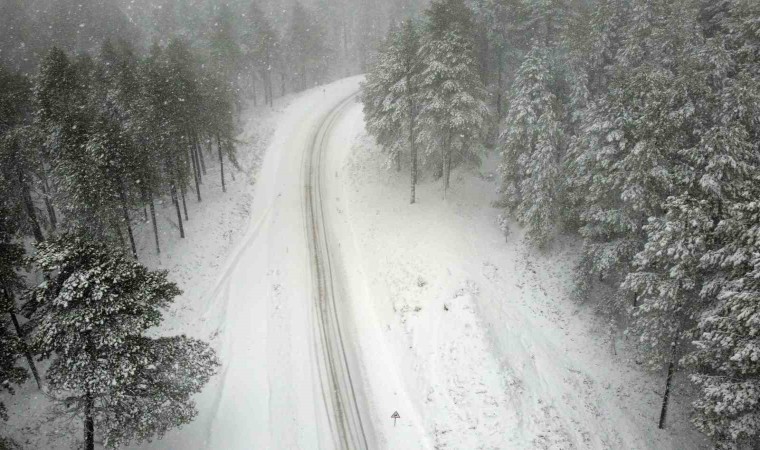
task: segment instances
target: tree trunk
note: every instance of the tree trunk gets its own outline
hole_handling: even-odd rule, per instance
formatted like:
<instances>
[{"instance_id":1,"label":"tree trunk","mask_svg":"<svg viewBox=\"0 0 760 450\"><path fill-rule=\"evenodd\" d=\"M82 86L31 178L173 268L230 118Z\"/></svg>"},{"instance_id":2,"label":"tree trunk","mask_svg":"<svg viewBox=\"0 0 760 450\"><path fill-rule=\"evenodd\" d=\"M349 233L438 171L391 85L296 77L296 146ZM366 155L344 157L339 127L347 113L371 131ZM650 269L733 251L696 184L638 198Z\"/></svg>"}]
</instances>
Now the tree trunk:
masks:
<instances>
[{"instance_id":1,"label":"tree trunk","mask_svg":"<svg viewBox=\"0 0 760 450\"><path fill-rule=\"evenodd\" d=\"M410 67L406 74L408 110L409 118L409 137L411 164L411 199L410 203L414 204L416 201L417 167L418 159L415 137L416 111L416 105L413 100L415 92L412 83L411 71L412 61L407 61L407 67Z\"/></svg>"},{"instance_id":2,"label":"tree trunk","mask_svg":"<svg viewBox=\"0 0 760 450\"><path fill-rule=\"evenodd\" d=\"M51 194L45 167L41 168L41 175L43 194L44 201L45 205L49 218L52 231L56 231L57 227L57 216L54 208L50 199Z\"/></svg>"},{"instance_id":3,"label":"tree trunk","mask_svg":"<svg viewBox=\"0 0 760 450\"><path fill-rule=\"evenodd\" d=\"M35 364L33 357L27 346L24 336L17 317L15 313L10 312L11 319L17 334L19 338L22 342L24 349L24 354L30 369L37 385L38 389L42 389L42 384L40 376Z\"/></svg>"},{"instance_id":4,"label":"tree trunk","mask_svg":"<svg viewBox=\"0 0 760 450\"><path fill-rule=\"evenodd\" d=\"M401 171L401 151L399 150L397 150L395 156L395 161L397 173Z\"/></svg>"},{"instance_id":5,"label":"tree trunk","mask_svg":"<svg viewBox=\"0 0 760 450\"><path fill-rule=\"evenodd\" d=\"M153 196L151 193L149 196L149 202L151 218L153 226L157 254L161 254L160 247L159 236L154 203Z\"/></svg>"},{"instance_id":6,"label":"tree trunk","mask_svg":"<svg viewBox=\"0 0 760 450\"><path fill-rule=\"evenodd\" d=\"M84 450L94 450L94 415L93 417L94 402L92 396L89 392L85 392L84 417Z\"/></svg>"},{"instance_id":7,"label":"tree trunk","mask_svg":"<svg viewBox=\"0 0 760 450\"><path fill-rule=\"evenodd\" d=\"M224 168L223 156L221 142L218 134L216 135L218 150L218 154L220 163L221 173L221 181L223 192L226 192L226 190Z\"/></svg>"},{"instance_id":8,"label":"tree trunk","mask_svg":"<svg viewBox=\"0 0 760 450\"><path fill-rule=\"evenodd\" d=\"M42 384L40 376L35 364L33 357L26 343L25 338L16 314L12 311L8 311L18 337L22 342L24 350L24 354L36 383L39 389L42 389ZM10 293L6 290L3 291L8 301L12 304L14 304L14 300L12 299Z\"/></svg>"},{"instance_id":9,"label":"tree trunk","mask_svg":"<svg viewBox=\"0 0 760 450\"><path fill-rule=\"evenodd\" d=\"M176 186L172 185L171 192L172 200L175 206L177 215L179 229L181 238L184 240L185 236L183 224L179 201L177 197L177 190Z\"/></svg>"},{"instance_id":10,"label":"tree trunk","mask_svg":"<svg viewBox=\"0 0 760 450\"><path fill-rule=\"evenodd\" d=\"M42 233L30 192L23 173L19 170L17 174L19 182L21 187L23 200L24 205L35 240L39 243L44 241L44 236Z\"/></svg>"},{"instance_id":11,"label":"tree trunk","mask_svg":"<svg viewBox=\"0 0 760 450\"><path fill-rule=\"evenodd\" d=\"M255 72L251 72L251 85L253 102L253 106L256 107L258 102L257 101L256 79Z\"/></svg>"},{"instance_id":12,"label":"tree trunk","mask_svg":"<svg viewBox=\"0 0 760 450\"><path fill-rule=\"evenodd\" d=\"M205 176L207 173L204 156L203 155L202 148L199 141L197 134L195 134L194 137L194 144L196 152L197 155L200 162L200 165L202 173Z\"/></svg>"},{"instance_id":13,"label":"tree trunk","mask_svg":"<svg viewBox=\"0 0 760 450\"><path fill-rule=\"evenodd\" d=\"M671 358L669 362L665 388L658 428L661 429L665 429L666 425L667 411L668 409L672 379L676 370L677 348L677 340L671 344L672 350Z\"/></svg>"},{"instance_id":14,"label":"tree trunk","mask_svg":"<svg viewBox=\"0 0 760 450\"><path fill-rule=\"evenodd\" d=\"M286 92L285 85L285 74L283 73L281 73L281 96L284 96Z\"/></svg>"},{"instance_id":15,"label":"tree trunk","mask_svg":"<svg viewBox=\"0 0 760 450\"><path fill-rule=\"evenodd\" d=\"M118 179L119 187L119 195L122 208L123 219L126 225L129 239L133 256L137 261L138 256L133 232L130 221L124 184L120 179Z\"/></svg>"},{"instance_id":16,"label":"tree trunk","mask_svg":"<svg viewBox=\"0 0 760 450\"><path fill-rule=\"evenodd\" d=\"M126 247L126 246L123 235L119 226L117 222L113 221L112 222L112 227L113 227L119 241L120 245L122 248Z\"/></svg>"},{"instance_id":17,"label":"tree trunk","mask_svg":"<svg viewBox=\"0 0 760 450\"><path fill-rule=\"evenodd\" d=\"M500 122L503 116L502 106L503 96L502 98L503 69L503 50L499 47L498 54L498 59L497 68L498 72L497 83L497 96L496 100L497 104L497 118Z\"/></svg>"},{"instance_id":18,"label":"tree trunk","mask_svg":"<svg viewBox=\"0 0 760 450\"><path fill-rule=\"evenodd\" d=\"M449 133L448 132L444 138L443 159L443 189L444 191L443 196L446 200L447 193L449 186L449 182L451 167L451 153L450 149L451 145Z\"/></svg>"},{"instance_id":19,"label":"tree trunk","mask_svg":"<svg viewBox=\"0 0 760 450\"><path fill-rule=\"evenodd\" d=\"M199 182L200 177L199 168L197 167L196 160L194 153L190 146L188 146L188 154L191 161L195 184L198 202L202 201L199 185L200 185L200 180Z\"/></svg>"},{"instance_id":20,"label":"tree trunk","mask_svg":"<svg viewBox=\"0 0 760 450\"><path fill-rule=\"evenodd\" d=\"M272 73L270 72L269 77L269 81L270 101L270 107L272 107L273 109L274 95L274 90L272 77Z\"/></svg>"},{"instance_id":21,"label":"tree trunk","mask_svg":"<svg viewBox=\"0 0 760 450\"><path fill-rule=\"evenodd\" d=\"M181 186L180 193L181 199L185 217L185 221L189 221L189 217L187 208L186 203L185 192L185 188Z\"/></svg>"},{"instance_id":22,"label":"tree trunk","mask_svg":"<svg viewBox=\"0 0 760 450\"><path fill-rule=\"evenodd\" d=\"M410 120L410 128L409 132L411 160L411 204L415 204L416 200L417 169L417 151L415 143L414 128L413 121Z\"/></svg>"}]
</instances>

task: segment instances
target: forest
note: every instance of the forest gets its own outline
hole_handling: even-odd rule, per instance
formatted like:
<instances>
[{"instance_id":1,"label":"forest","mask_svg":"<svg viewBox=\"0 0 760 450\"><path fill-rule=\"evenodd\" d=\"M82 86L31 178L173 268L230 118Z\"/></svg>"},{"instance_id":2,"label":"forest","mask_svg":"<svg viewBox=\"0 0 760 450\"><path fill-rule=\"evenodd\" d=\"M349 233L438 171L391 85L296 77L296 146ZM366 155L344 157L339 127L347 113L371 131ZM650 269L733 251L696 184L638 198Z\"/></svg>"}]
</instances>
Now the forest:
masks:
<instances>
[{"instance_id":1,"label":"forest","mask_svg":"<svg viewBox=\"0 0 760 450\"><path fill-rule=\"evenodd\" d=\"M11 393L31 376L40 390L62 404L67 412L83 419L85 448L93 449L97 438L110 448L151 439L192 420L197 413L193 399L221 364L208 343L183 336L157 337L149 330L161 324L164 312L181 292L165 271L151 271L141 265L132 226L139 221L152 224L156 254L162 251L156 209L166 204L175 211L177 233L185 240L183 222L189 220L187 202L203 200L206 163L211 157L219 162L221 190L239 168L236 158L241 113L249 104L273 105L274 99L360 70L372 45L373 33L357 33L370 19L378 28L410 6L399 3L353 15L339 2L291 5L282 9L277 1L83 1L10 0L0 3L0 365L0 391ZM15 443L0 436L0 448L16 448ZM0 401L0 421L9 415Z\"/></svg>"},{"instance_id":2,"label":"forest","mask_svg":"<svg viewBox=\"0 0 760 450\"><path fill-rule=\"evenodd\" d=\"M760 3L755 0L440 0L426 1L317 0L282 4L277 0L3 0L0 7L0 392L11 394L30 378L83 424L85 449L94 449L97 435L108 448L149 441L193 420L198 412L192 399L223 364L208 343L185 336L158 336L152 332L181 291L165 271L152 271L141 265L133 228L137 222L151 223L156 254L163 250L156 208L171 208L177 232L184 240L189 202L202 202L208 185L207 161L218 161L220 189L239 169L237 151L242 112L252 105L274 105L276 99L350 75L366 73L361 93L367 129L384 151L389 169L409 172L410 203L419 202L416 188L423 176L441 183L444 202L456 167L477 166L491 152L500 155L498 208L505 233L516 223L536 250L549 253L559 239L581 241L574 298L609 323L611 339L624 334L639 364L662 375L663 392L656 426L665 430L674 382L692 387L692 423L719 449L759 448L760 418ZM0 402L0 424L11 412ZM0 448L16 446L0 434Z\"/></svg>"},{"instance_id":3,"label":"forest","mask_svg":"<svg viewBox=\"0 0 760 450\"><path fill-rule=\"evenodd\" d=\"M495 205L527 231L527 237L538 250L551 252L553 242L566 236L582 240L581 258L577 268L576 301L593 307L609 323L613 335L623 330L642 365L664 374L659 428L665 428L672 382L682 379L696 388L692 423L720 448L757 448L760 407L760 126L760 4L753 0L434 0L422 17L397 24L388 34L367 74L362 96L368 130L387 153L388 165L402 171L402 161L409 161L412 204L420 174L439 179L446 195L453 166L475 164L490 151L499 152L500 201Z\"/></svg>"}]
</instances>

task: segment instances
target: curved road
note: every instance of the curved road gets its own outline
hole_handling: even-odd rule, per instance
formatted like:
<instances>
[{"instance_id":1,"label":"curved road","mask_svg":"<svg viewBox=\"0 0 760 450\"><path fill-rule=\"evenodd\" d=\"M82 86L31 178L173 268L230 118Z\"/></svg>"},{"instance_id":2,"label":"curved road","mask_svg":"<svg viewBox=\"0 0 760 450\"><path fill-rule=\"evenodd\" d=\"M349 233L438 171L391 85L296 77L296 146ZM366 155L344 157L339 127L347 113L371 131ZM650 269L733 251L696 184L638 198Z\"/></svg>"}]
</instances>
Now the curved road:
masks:
<instances>
[{"instance_id":1,"label":"curved road","mask_svg":"<svg viewBox=\"0 0 760 450\"><path fill-rule=\"evenodd\" d=\"M323 206L322 182L324 169L322 162L332 130L343 114L356 100L355 93L339 104L327 114L317 129L309 149L304 154L303 172L304 186L304 217L307 228L307 236L312 264L312 280L315 315L316 348L322 392L331 431L336 446L345 449L369 449L367 435L357 399L357 387L351 373L351 366L340 323L339 302L340 290L335 288L339 281L333 269L333 258L330 251L332 243L327 228Z\"/></svg>"}]
</instances>

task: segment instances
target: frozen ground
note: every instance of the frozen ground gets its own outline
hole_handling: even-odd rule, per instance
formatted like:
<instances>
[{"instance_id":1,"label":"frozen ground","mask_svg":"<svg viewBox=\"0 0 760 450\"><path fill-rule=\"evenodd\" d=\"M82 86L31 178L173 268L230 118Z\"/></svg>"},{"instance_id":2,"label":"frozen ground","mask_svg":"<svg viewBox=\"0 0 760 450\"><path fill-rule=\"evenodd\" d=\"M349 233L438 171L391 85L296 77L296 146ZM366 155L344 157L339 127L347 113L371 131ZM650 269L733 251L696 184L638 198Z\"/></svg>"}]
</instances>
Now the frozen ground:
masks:
<instances>
[{"instance_id":1,"label":"frozen ground","mask_svg":"<svg viewBox=\"0 0 760 450\"><path fill-rule=\"evenodd\" d=\"M374 374L380 377L393 370L401 378L411 404L393 403L393 398L370 396L378 403L377 420L383 420L381 448L417 448L417 444L399 442L394 435L415 424L405 418L421 418L429 444L436 448L544 449L693 449L706 446L700 435L689 427L687 406L676 391L668 432L656 429L664 377L645 373L629 357L624 340L617 342L618 356L613 356L607 329L570 300L575 245L563 240L544 256L527 246L516 227L507 241L497 225L498 211L490 206L495 197L494 158L488 159L480 169L459 169L453 176L452 189L444 202L438 182L424 179L418 189L419 204L409 205L407 165L401 175L383 168L384 157L363 131L361 109L357 105L343 126L343 146L337 146L331 162L335 172L333 212L343 239L343 260L352 273L352 304L357 311L357 327L383 342L391 359L372 363L376 350L371 339L364 339L362 353ZM396 408L402 417L395 429L388 418Z\"/></svg>"},{"instance_id":2,"label":"frozen ground","mask_svg":"<svg viewBox=\"0 0 760 450\"><path fill-rule=\"evenodd\" d=\"M372 427L370 447L402 449L433 448L557 448L689 449L704 446L700 436L690 429L677 391L668 432L655 429L663 377L646 374L627 357L623 340L613 357L605 328L568 299L575 246L563 241L547 255L539 255L523 243L517 230L506 243L496 224L497 211L490 207L495 187L488 160L482 169L458 169L445 202L434 179L421 181L418 205L408 206L408 178L382 168L382 157L364 134L360 105L349 108L329 135L324 163L324 207L342 301L338 308L344 333L359 355L352 371L362 389L363 414ZM315 363L314 324L309 258L302 207L303 193L302 154L325 114L358 87L358 77L283 99L272 112L252 110L242 137L241 156L244 168L225 196L220 193L217 164L209 157L202 205L189 194L190 221L186 225L188 238L181 242L172 226L164 227L162 256L153 255L151 229L144 225L139 234L141 259L151 267L168 269L184 291L168 315L162 333L184 333L212 341L224 364L220 372L197 399L200 413L195 422L141 449L308 449L333 447ZM11 435L26 448L74 448L81 435L81 422L58 418L45 399L28 383L9 403L15 415L0 433ZM161 221L172 223L172 210L166 204ZM401 416L395 426L390 416L396 410Z\"/></svg>"}]
</instances>

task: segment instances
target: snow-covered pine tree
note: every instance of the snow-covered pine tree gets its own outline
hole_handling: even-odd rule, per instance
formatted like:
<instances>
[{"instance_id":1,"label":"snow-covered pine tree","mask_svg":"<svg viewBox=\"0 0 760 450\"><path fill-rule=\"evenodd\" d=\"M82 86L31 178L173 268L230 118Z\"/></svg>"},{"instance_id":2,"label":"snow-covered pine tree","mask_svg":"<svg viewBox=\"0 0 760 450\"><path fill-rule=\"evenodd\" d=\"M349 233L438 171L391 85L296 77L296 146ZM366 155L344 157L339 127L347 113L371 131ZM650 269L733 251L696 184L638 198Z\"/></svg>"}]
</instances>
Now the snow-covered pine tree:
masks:
<instances>
[{"instance_id":1,"label":"snow-covered pine tree","mask_svg":"<svg viewBox=\"0 0 760 450\"><path fill-rule=\"evenodd\" d=\"M702 258L707 268L720 270L720 276L705 287L704 292L715 302L699 320L693 351L683 360L695 371L691 379L701 388L701 394L694 404L695 414L693 421L697 428L711 438L719 449L753 448L760 438L760 253L760 204L756 200L760 194L755 188L755 199L731 207L727 218L718 225L716 235L721 244ZM760 185L760 179L755 179L755 186Z\"/></svg>"},{"instance_id":2,"label":"snow-covered pine tree","mask_svg":"<svg viewBox=\"0 0 760 450\"><path fill-rule=\"evenodd\" d=\"M758 257L760 226L759 186L760 154L760 87L756 81L760 66L760 4L751 1L737 0L722 3L714 17L717 21L709 24L711 35L711 79L720 91L720 106L714 109L714 128L709 135L710 148L723 149L703 163L710 171L698 184L721 199L715 220L714 245L702 258L703 269L709 277L702 289L702 294L710 305L700 318L694 340L695 348L684 360L693 371L692 379L702 390L695 404L694 424L721 449L753 448L760 438L760 327L760 261ZM735 172L743 168L743 177L725 177L720 175Z\"/></svg>"},{"instance_id":3,"label":"snow-covered pine tree","mask_svg":"<svg viewBox=\"0 0 760 450\"><path fill-rule=\"evenodd\" d=\"M19 385L25 382L28 376L27 370L17 365L17 361L21 356L23 352L23 343L18 337L7 325L4 321L0 321L0 392L7 392L11 394L15 392L14 385ZM7 420L8 416L8 412L4 403L0 400L0 420ZM0 309L4 310L9 306L4 303L7 301L0 298Z\"/></svg>"},{"instance_id":4,"label":"snow-covered pine tree","mask_svg":"<svg viewBox=\"0 0 760 450\"><path fill-rule=\"evenodd\" d=\"M209 25L211 29L209 42L210 46L211 60L212 70L215 71L217 76L229 84L229 88L234 91L238 89L237 81L242 62L241 46L237 43L237 35L235 15L229 5L223 3L216 7L217 11L216 16L212 18Z\"/></svg>"},{"instance_id":5,"label":"snow-covered pine tree","mask_svg":"<svg viewBox=\"0 0 760 450\"><path fill-rule=\"evenodd\" d=\"M184 189L190 181L194 182L198 202L202 201L200 186L201 180L201 170L199 161L196 157L193 139L201 104L200 94L198 83L195 58L188 43L180 39L172 39L162 54L164 58L163 62L167 77L167 82L162 85L166 90L164 99L168 102L166 110L165 122L168 126L169 142L172 146L176 175L184 201ZM187 210L183 202L187 220Z\"/></svg>"},{"instance_id":6,"label":"snow-covered pine tree","mask_svg":"<svg viewBox=\"0 0 760 450\"><path fill-rule=\"evenodd\" d=\"M636 306L633 312L633 322L629 329L638 339L638 349L644 360L652 369L658 369L667 364L667 374L658 428L665 428L667 411L672 381L679 360L688 345L687 334L692 328L704 306L699 293L705 277L700 266L700 260L711 244L710 238L714 223L709 211L709 204L685 195L669 198L663 207L668 211L664 216L650 219L644 230L647 234L647 242L643 250L636 255L634 262L635 270L628 275L622 287L636 296Z\"/></svg>"},{"instance_id":7,"label":"snow-covered pine tree","mask_svg":"<svg viewBox=\"0 0 760 450\"><path fill-rule=\"evenodd\" d=\"M530 38L527 28L529 21L529 6L524 0L470 0L469 2L475 13L478 26L484 26L491 60L491 71L495 71L493 82L489 84L495 104L497 120L500 121L504 118L505 104L504 94L507 90L506 86L510 86L517 69L525 54L530 50Z\"/></svg>"},{"instance_id":8,"label":"snow-covered pine tree","mask_svg":"<svg viewBox=\"0 0 760 450\"><path fill-rule=\"evenodd\" d=\"M210 148L214 142L217 147L217 155L220 163L221 181L222 190L226 193L225 169L224 160L225 156L235 169L239 169L236 152L235 141L234 101L235 95L231 88L216 74L210 71L202 71L199 85L202 107L199 113L201 127ZM271 91L267 98L271 98Z\"/></svg>"},{"instance_id":9,"label":"snow-covered pine tree","mask_svg":"<svg viewBox=\"0 0 760 450\"><path fill-rule=\"evenodd\" d=\"M419 45L418 24L408 19L398 29L392 28L387 39L367 75L366 81L362 86L362 99L367 130L389 154L397 169L401 171L401 152L408 148L411 156L411 204L416 202L417 166L418 156L416 142L417 129L418 89L416 85L421 68L418 58L419 54Z\"/></svg>"},{"instance_id":10,"label":"snow-covered pine tree","mask_svg":"<svg viewBox=\"0 0 760 450\"><path fill-rule=\"evenodd\" d=\"M501 138L502 163L500 167L502 204L515 214L518 220L528 228L528 236L537 246L545 245L550 239L560 217L560 212L563 202L562 167L565 150L562 101L555 93L555 82L549 50L537 45L526 56L515 78L509 100L509 109Z\"/></svg>"},{"instance_id":11,"label":"snow-covered pine tree","mask_svg":"<svg viewBox=\"0 0 760 450\"><path fill-rule=\"evenodd\" d=\"M50 275L49 279L32 291L32 300L38 305L35 313L38 325L33 333L34 347L42 356L52 359L46 376L51 392L84 419L85 449L93 450L95 432L102 436L107 447L114 447L163 435L167 430L188 423L197 414L191 396L198 392L215 372L218 362L212 349L204 342L183 336L154 338L146 336L146 331L161 324L163 309L169 306L180 291L175 284L167 280L167 272L152 272L112 248L90 241L79 235L68 233L39 245L32 260L40 270Z\"/></svg>"},{"instance_id":12,"label":"snow-covered pine tree","mask_svg":"<svg viewBox=\"0 0 760 450\"><path fill-rule=\"evenodd\" d=\"M280 65L281 53L279 37L270 20L256 2L251 2L247 15L249 22L249 30L243 35L247 42L247 51L246 56L252 73L258 73L263 83L264 97L265 104L273 106L274 93L273 84L274 70Z\"/></svg>"},{"instance_id":13,"label":"snow-covered pine tree","mask_svg":"<svg viewBox=\"0 0 760 450\"><path fill-rule=\"evenodd\" d=\"M701 114L705 113L704 97L709 95L703 76L699 75L699 44L702 40L695 25L695 10L685 5L668 7L664 1L654 5L649 2L637 2L622 32L621 45L616 62L606 70L609 80L592 89L596 93L580 117L577 136L571 142L568 158L568 174L574 202L581 222L580 232L584 238L584 252L579 268L580 295L585 296L595 280L602 280L614 288L630 270L633 256L642 249L646 238L642 228L650 217L659 217L664 214L663 205L668 196L676 195L685 182L680 175L690 172L681 152L698 146L699 136L697 130L704 129ZM632 56L644 52L656 53L662 57L642 61ZM663 15L644 14L650 8L657 7ZM609 304L606 309L621 311L620 304ZM626 297L618 295L611 295L616 302Z\"/></svg>"},{"instance_id":14,"label":"snow-covered pine tree","mask_svg":"<svg viewBox=\"0 0 760 450\"><path fill-rule=\"evenodd\" d=\"M670 345L673 349L668 363L669 373L659 427L665 427L669 387L672 373L678 363L678 349L684 339L684 333L691 330L702 313L713 301L712 294L722 278L720 266L707 264L703 256L722 244L716 229L724 221L727 207L745 200L753 185L752 176L760 165L760 155L738 107L723 88L727 85L722 75L726 70L703 49L710 44L702 39L696 26L699 18L697 4L688 1L671 10L662 25L667 30L654 30L654 34L665 38L671 45L667 52L655 47L658 56L673 53L667 61L668 89L662 93L659 108L667 113L668 127L659 126L662 140L658 147L668 152L663 154L669 166L658 166L671 173L673 189L678 193L664 203L664 215L650 218L646 227L647 241L643 250L636 256L634 269L627 277L623 287L633 292L637 300L632 328L638 335L648 358L661 361L666 353L661 346ZM643 106L648 109L657 104L651 101Z\"/></svg>"},{"instance_id":15,"label":"snow-covered pine tree","mask_svg":"<svg viewBox=\"0 0 760 450\"><path fill-rule=\"evenodd\" d=\"M301 2L296 1L292 9L290 24L285 40L287 47L288 62L294 83L301 91L323 80L328 68L327 61L330 51L325 44L325 32L321 25L315 19L312 12L301 4Z\"/></svg>"},{"instance_id":16,"label":"snow-covered pine tree","mask_svg":"<svg viewBox=\"0 0 760 450\"><path fill-rule=\"evenodd\" d=\"M420 50L423 69L418 78L420 110L418 117L421 128L419 136L427 152L440 155L444 199L449 186L452 165L468 159L477 160L482 136L489 113L485 100L486 92L481 80L475 55L472 31L473 18L472 11L465 5L464 0L434 0L426 12L427 20Z\"/></svg>"},{"instance_id":17,"label":"snow-covered pine tree","mask_svg":"<svg viewBox=\"0 0 760 450\"><path fill-rule=\"evenodd\" d=\"M183 155L177 155L177 147L173 137L177 131L172 118L174 108L169 86L169 73L165 62L164 51L159 45L155 44L151 48L148 56L142 63L141 77L142 81L142 106L139 117L143 131L143 139L154 155L155 167L160 168L159 177L154 180L154 193L168 192L175 209L180 237L184 239L185 235L181 208L184 203L184 187L187 180ZM179 201L182 196L182 205Z\"/></svg>"},{"instance_id":18,"label":"snow-covered pine tree","mask_svg":"<svg viewBox=\"0 0 760 450\"><path fill-rule=\"evenodd\" d=\"M31 107L31 85L25 77L13 74L0 66L0 178L2 178L6 200L14 202L22 208L11 208L16 212L26 219L20 222L25 230L35 237L38 242L44 239L42 231L42 220L39 216L32 199L36 179L43 171L41 167L40 154L36 147L38 134L36 129L28 125L29 111Z\"/></svg>"},{"instance_id":19,"label":"snow-covered pine tree","mask_svg":"<svg viewBox=\"0 0 760 450\"><path fill-rule=\"evenodd\" d=\"M27 370L17 365L17 361L24 353L24 343L16 330L12 330L8 320L17 320L10 315L15 314L16 306L11 293L23 287L21 279L16 271L21 264L23 256L23 248L18 244L14 242L17 226L14 219L18 216L11 211L12 206L0 198L0 315L0 368L0 392L14 393L14 386L23 383L28 377ZM7 420L7 411L5 406L0 400L0 420ZM5 188L0 182L0 189Z\"/></svg>"},{"instance_id":20,"label":"snow-covered pine tree","mask_svg":"<svg viewBox=\"0 0 760 450\"><path fill-rule=\"evenodd\" d=\"M72 61L61 49L53 48L42 62L35 88L36 114L35 121L42 133L54 186L57 196L57 204L70 224L86 227L92 235L104 238L121 235L113 216L103 213L109 211L100 194L103 180L99 173L92 170L94 166L86 147L95 114L91 98L93 93L95 65L91 58L84 56Z\"/></svg>"}]
</instances>

